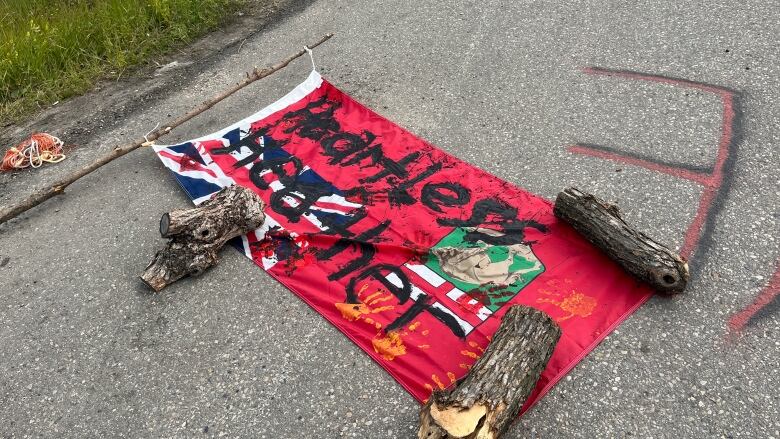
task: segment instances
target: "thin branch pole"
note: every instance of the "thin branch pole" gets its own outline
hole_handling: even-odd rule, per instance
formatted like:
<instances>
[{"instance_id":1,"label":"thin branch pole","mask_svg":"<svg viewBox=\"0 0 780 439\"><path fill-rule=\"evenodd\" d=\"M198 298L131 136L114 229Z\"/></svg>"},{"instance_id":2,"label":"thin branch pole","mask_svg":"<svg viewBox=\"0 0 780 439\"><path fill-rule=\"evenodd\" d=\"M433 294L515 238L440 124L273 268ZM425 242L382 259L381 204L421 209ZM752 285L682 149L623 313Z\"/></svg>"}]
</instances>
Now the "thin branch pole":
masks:
<instances>
[{"instance_id":1,"label":"thin branch pole","mask_svg":"<svg viewBox=\"0 0 780 439\"><path fill-rule=\"evenodd\" d=\"M194 117L202 113L246 86L258 80L266 77L285 67L295 59L306 54L306 50L301 50L269 68L258 69L256 66L251 72L247 72L246 79L217 95L205 101L197 107L185 114L169 121L145 136L136 140L131 144L115 147L111 152L87 166L70 174L64 178L56 182L49 187L36 192L17 204L0 212L0 224L4 223L9 220L51 198L64 193L65 188L79 179L108 163L140 147L148 145ZM333 34L329 33L313 44L306 46L310 48L314 48L331 38Z\"/></svg>"}]
</instances>

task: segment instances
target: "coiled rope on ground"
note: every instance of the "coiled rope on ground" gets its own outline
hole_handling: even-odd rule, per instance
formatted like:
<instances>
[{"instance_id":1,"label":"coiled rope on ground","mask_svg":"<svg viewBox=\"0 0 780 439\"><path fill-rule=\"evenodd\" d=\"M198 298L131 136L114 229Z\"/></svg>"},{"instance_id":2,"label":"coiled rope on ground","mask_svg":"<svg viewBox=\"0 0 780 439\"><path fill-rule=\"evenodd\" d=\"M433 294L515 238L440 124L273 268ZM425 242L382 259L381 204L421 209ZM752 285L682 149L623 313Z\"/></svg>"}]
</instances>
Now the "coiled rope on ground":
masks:
<instances>
[{"instance_id":1,"label":"coiled rope on ground","mask_svg":"<svg viewBox=\"0 0 780 439\"><path fill-rule=\"evenodd\" d=\"M4 157L0 166L0 171L11 171L30 167L35 168L39 168L45 163L57 163L65 159L63 151L63 142L58 138L47 133L34 133L27 139L16 146L11 148L6 152Z\"/></svg>"}]
</instances>

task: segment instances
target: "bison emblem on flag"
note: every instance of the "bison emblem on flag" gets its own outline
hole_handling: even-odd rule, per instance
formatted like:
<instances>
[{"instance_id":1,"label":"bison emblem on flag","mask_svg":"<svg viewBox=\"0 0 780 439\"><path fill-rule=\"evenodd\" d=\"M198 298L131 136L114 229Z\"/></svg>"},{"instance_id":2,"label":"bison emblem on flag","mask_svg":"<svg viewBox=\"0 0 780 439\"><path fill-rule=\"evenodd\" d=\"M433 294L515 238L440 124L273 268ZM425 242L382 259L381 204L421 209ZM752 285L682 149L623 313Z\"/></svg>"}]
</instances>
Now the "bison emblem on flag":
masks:
<instances>
[{"instance_id":1,"label":"bison emblem on flag","mask_svg":"<svg viewBox=\"0 0 780 439\"><path fill-rule=\"evenodd\" d=\"M423 264L408 263L404 266L411 271L410 277L425 284L427 289L434 288L443 292L448 299L449 308L458 316L464 334L466 335L509 302L540 273L544 271L544 267L529 246L520 242L512 243L508 242L509 235L490 229L478 228L456 228L430 249L430 255Z\"/></svg>"}]
</instances>

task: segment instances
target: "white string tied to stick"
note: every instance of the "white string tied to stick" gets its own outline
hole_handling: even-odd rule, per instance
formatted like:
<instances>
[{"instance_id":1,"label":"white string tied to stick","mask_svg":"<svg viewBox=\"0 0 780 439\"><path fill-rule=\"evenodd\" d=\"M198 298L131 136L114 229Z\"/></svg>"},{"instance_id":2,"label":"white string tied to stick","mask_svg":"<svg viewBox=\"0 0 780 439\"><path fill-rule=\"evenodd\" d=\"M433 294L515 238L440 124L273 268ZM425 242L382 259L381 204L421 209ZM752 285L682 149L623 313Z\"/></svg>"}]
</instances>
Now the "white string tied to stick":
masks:
<instances>
[{"instance_id":1,"label":"white string tied to stick","mask_svg":"<svg viewBox=\"0 0 780 439\"><path fill-rule=\"evenodd\" d=\"M154 145L154 141L149 141L148 136L154 132L159 128L161 122L157 122L157 123L153 129L148 132L143 136L145 140L145 141L141 146L145 147L148 146Z\"/></svg>"},{"instance_id":2,"label":"white string tied to stick","mask_svg":"<svg viewBox=\"0 0 780 439\"><path fill-rule=\"evenodd\" d=\"M312 66L312 70L315 71L316 71L316 65L313 56L313 51L307 46L303 46L304 49L308 54L310 58Z\"/></svg>"}]
</instances>

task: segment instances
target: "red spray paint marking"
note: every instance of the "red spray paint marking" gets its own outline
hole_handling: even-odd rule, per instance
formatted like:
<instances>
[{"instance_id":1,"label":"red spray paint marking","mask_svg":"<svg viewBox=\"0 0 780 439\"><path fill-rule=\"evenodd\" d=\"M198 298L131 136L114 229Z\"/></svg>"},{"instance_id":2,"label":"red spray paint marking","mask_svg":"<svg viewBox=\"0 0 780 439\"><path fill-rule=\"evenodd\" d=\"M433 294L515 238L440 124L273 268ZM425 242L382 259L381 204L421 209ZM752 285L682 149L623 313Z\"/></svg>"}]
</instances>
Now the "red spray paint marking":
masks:
<instances>
[{"instance_id":1,"label":"red spray paint marking","mask_svg":"<svg viewBox=\"0 0 780 439\"><path fill-rule=\"evenodd\" d=\"M569 146L568 150L573 153L587 155L641 167L657 172L692 181L701 185L703 190L695 216L687 228L680 254L689 259L701 240L704 227L712 215L715 202L723 193L726 168L735 141L735 132L737 121L737 111L735 107L736 92L726 88L683 79L621 70L613 70L595 67L587 67L582 70L589 75L613 76L622 78L668 84L685 88L691 88L716 94L721 98L722 108L722 116L721 131L715 160L709 172L694 171L681 166L671 165L644 158L635 157L625 153L605 151L591 146L580 144ZM771 280L754 301L741 311L732 316L729 322L729 328L733 331L739 331L744 328L752 317L780 295L780 262Z\"/></svg>"},{"instance_id":2,"label":"red spray paint marking","mask_svg":"<svg viewBox=\"0 0 780 439\"><path fill-rule=\"evenodd\" d=\"M776 269L770 281L753 301L753 302L741 311L733 315L728 322L730 331L737 333L746 327L750 319L780 295L780 262L779 260Z\"/></svg>"},{"instance_id":3,"label":"red spray paint marking","mask_svg":"<svg viewBox=\"0 0 780 439\"><path fill-rule=\"evenodd\" d=\"M587 67L582 70L587 74L609 76L667 84L687 88L692 88L716 94L722 99L722 124L718 148L714 164L710 172L698 172L689 170L682 166L669 165L635 157L628 154L607 152L584 145L573 145L568 148L570 152L602 158L640 167L695 182L704 187L697 211L684 236L684 242L680 252L683 257L689 258L699 243L703 227L711 213L714 201L721 190L724 178L724 168L728 158L733 140L735 119L734 98L735 92L726 88L696 82L684 79L619 70L612 70L595 67Z\"/></svg>"},{"instance_id":4,"label":"red spray paint marking","mask_svg":"<svg viewBox=\"0 0 780 439\"><path fill-rule=\"evenodd\" d=\"M645 159L627 156L617 153L595 149L586 145L578 144L567 147L569 152L601 158L616 161L649 169L658 172L689 180L705 186L711 185L711 177L708 173L704 173L658 163Z\"/></svg>"}]
</instances>

